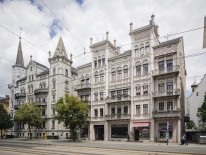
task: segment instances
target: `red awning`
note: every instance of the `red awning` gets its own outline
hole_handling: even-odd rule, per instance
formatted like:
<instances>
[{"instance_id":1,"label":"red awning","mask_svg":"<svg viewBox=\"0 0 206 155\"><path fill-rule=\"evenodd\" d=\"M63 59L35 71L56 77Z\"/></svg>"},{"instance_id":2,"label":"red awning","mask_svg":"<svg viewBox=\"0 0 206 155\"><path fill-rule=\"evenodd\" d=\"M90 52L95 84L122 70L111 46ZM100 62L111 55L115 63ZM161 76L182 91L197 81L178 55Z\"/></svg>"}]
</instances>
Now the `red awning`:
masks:
<instances>
[{"instance_id":1,"label":"red awning","mask_svg":"<svg viewBox=\"0 0 206 155\"><path fill-rule=\"evenodd\" d=\"M133 127L149 127L150 122L133 122Z\"/></svg>"}]
</instances>

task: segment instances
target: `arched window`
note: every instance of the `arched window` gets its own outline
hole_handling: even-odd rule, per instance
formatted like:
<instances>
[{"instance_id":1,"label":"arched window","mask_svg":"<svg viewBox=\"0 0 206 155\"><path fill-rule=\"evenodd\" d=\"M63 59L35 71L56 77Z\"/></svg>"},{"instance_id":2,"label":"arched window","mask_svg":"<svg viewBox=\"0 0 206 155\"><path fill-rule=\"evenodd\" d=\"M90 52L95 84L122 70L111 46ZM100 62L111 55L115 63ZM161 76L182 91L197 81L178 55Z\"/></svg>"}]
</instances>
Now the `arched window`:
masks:
<instances>
[{"instance_id":1,"label":"arched window","mask_svg":"<svg viewBox=\"0 0 206 155\"><path fill-rule=\"evenodd\" d=\"M68 91L69 87L69 81L67 79L65 82L65 89L67 89Z\"/></svg>"},{"instance_id":2,"label":"arched window","mask_svg":"<svg viewBox=\"0 0 206 155\"><path fill-rule=\"evenodd\" d=\"M105 66L105 56L103 54L102 59L102 66Z\"/></svg>"},{"instance_id":3,"label":"arched window","mask_svg":"<svg viewBox=\"0 0 206 155\"><path fill-rule=\"evenodd\" d=\"M42 89L42 83L40 83L39 86L40 89Z\"/></svg>"},{"instance_id":4,"label":"arched window","mask_svg":"<svg viewBox=\"0 0 206 155\"><path fill-rule=\"evenodd\" d=\"M173 71L173 60L172 56L168 56L170 57L167 57L167 62L166 60L167 66L167 72L169 72Z\"/></svg>"},{"instance_id":5,"label":"arched window","mask_svg":"<svg viewBox=\"0 0 206 155\"><path fill-rule=\"evenodd\" d=\"M124 78L128 78L128 66L126 64L123 68L124 76Z\"/></svg>"},{"instance_id":6,"label":"arched window","mask_svg":"<svg viewBox=\"0 0 206 155\"><path fill-rule=\"evenodd\" d=\"M140 96L141 94L141 87L142 86L138 85L136 87L136 96Z\"/></svg>"},{"instance_id":7,"label":"arched window","mask_svg":"<svg viewBox=\"0 0 206 155\"><path fill-rule=\"evenodd\" d=\"M33 83L31 86L31 93L33 93L34 88L33 87Z\"/></svg>"},{"instance_id":8,"label":"arched window","mask_svg":"<svg viewBox=\"0 0 206 155\"><path fill-rule=\"evenodd\" d=\"M145 48L146 54L149 54L149 50L150 46L149 47L149 42L146 42L145 44Z\"/></svg>"},{"instance_id":9,"label":"arched window","mask_svg":"<svg viewBox=\"0 0 206 155\"><path fill-rule=\"evenodd\" d=\"M53 87L54 90L56 87L56 79L54 79L56 78L52 79Z\"/></svg>"},{"instance_id":10,"label":"arched window","mask_svg":"<svg viewBox=\"0 0 206 155\"><path fill-rule=\"evenodd\" d=\"M169 95L173 95L173 81L171 80L167 80L167 94Z\"/></svg>"},{"instance_id":11,"label":"arched window","mask_svg":"<svg viewBox=\"0 0 206 155\"><path fill-rule=\"evenodd\" d=\"M98 81L98 71L96 71L95 74L95 82L97 85Z\"/></svg>"},{"instance_id":12,"label":"arched window","mask_svg":"<svg viewBox=\"0 0 206 155\"><path fill-rule=\"evenodd\" d=\"M89 77L88 73L85 77L86 81L86 86L89 86Z\"/></svg>"},{"instance_id":13,"label":"arched window","mask_svg":"<svg viewBox=\"0 0 206 155\"><path fill-rule=\"evenodd\" d=\"M137 44L135 47L135 56L138 57L139 55L139 48Z\"/></svg>"},{"instance_id":14,"label":"arched window","mask_svg":"<svg viewBox=\"0 0 206 155\"><path fill-rule=\"evenodd\" d=\"M148 75L148 60L144 60L143 63L143 73L144 75Z\"/></svg>"},{"instance_id":15,"label":"arched window","mask_svg":"<svg viewBox=\"0 0 206 155\"><path fill-rule=\"evenodd\" d=\"M144 55L144 45L143 42L140 46L140 56Z\"/></svg>"},{"instance_id":16,"label":"arched window","mask_svg":"<svg viewBox=\"0 0 206 155\"><path fill-rule=\"evenodd\" d=\"M95 56L94 61L94 68L97 68L97 58Z\"/></svg>"},{"instance_id":17,"label":"arched window","mask_svg":"<svg viewBox=\"0 0 206 155\"><path fill-rule=\"evenodd\" d=\"M111 71L111 81L115 81L116 79L116 72L115 68L112 68Z\"/></svg>"},{"instance_id":18,"label":"arched window","mask_svg":"<svg viewBox=\"0 0 206 155\"><path fill-rule=\"evenodd\" d=\"M123 68L119 67L117 69L117 80L123 79L122 78L122 69Z\"/></svg>"},{"instance_id":19,"label":"arched window","mask_svg":"<svg viewBox=\"0 0 206 155\"><path fill-rule=\"evenodd\" d=\"M43 88L46 88L46 82L44 80L43 84Z\"/></svg>"},{"instance_id":20,"label":"arched window","mask_svg":"<svg viewBox=\"0 0 206 155\"><path fill-rule=\"evenodd\" d=\"M141 74L141 62L140 61L136 63L136 76L140 76Z\"/></svg>"},{"instance_id":21,"label":"arched window","mask_svg":"<svg viewBox=\"0 0 206 155\"><path fill-rule=\"evenodd\" d=\"M100 83L103 83L104 81L104 71L102 69L100 72Z\"/></svg>"},{"instance_id":22,"label":"arched window","mask_svg":"<svg viewBox=\"0 0 206 155\"><path fill-rule=\"evenodd\" d=\"M98 60L98 67L101 67L101 57L99 57Z\"/></svg>"},{"instance_id":23,"label":"arched window","mask_svg":"<svg viewBox=\"0 0 206 155\"><path fill-rule=\"evenodd\" d=\"M98 101L98 92L95 92L94 95L94 101Z\"/></svg>"}]
</instances>

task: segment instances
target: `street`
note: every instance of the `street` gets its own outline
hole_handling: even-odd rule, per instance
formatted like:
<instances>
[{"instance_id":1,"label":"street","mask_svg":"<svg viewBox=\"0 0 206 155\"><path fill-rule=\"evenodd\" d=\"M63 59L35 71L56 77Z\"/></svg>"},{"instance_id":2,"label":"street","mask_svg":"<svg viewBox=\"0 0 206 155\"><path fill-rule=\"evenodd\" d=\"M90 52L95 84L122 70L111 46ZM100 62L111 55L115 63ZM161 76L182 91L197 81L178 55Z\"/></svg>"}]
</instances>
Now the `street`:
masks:
<instances>
[{"instance_id":1,"label":"street","mask_svg":"<svg viewBox=\"0 0 206 155\"><path fill-rule=\"evenodd\" d=\"M158 146L154 146L158 149L159 147L159 151L148 151L152 148L151 147L147 147L143 145L137 145L143 148L145 149L143 150L136 150L128 149L132 146L127 146L126 144L123 148L119 148L115 145L113 146L117 148L110 148L86 146L77 146L81 143L69 143L66 145L62 145L56 144L58 145L52 145L48 144L46 145L42 144L16 143L2 143L1 141L0 146L0 154L3 155L12 155L37 154L41 154L48 155L46 154L71 155L121 155L128 155L126 154L133 155L144 155L142 154L149 155L173 155L172 150L176 150L174 148L179 146L165 146L163 147L168 148L168 151L163 150L162 152L161 150L162 148ZM190 153L174 153L180 155L186 154L190 155ZM185 146L181 147L185 149ZM94 144L93 142L92 145ZM118 145L121 146L123 145ZM167 153L170 152L172 153Z\"/></svg>"}]
</instances>

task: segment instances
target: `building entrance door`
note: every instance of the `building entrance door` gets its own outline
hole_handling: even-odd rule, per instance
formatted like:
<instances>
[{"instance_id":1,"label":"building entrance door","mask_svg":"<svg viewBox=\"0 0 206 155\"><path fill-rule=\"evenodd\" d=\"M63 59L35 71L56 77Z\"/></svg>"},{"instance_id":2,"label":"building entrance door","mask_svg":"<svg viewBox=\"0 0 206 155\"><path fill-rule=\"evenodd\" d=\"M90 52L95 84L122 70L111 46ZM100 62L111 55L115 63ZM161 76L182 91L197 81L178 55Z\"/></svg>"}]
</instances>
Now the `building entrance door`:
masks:
<instances>
[{"instance_id":1,"label":"building entrance door","mask_svg":"<svg viewBox=\"0 0 206 155\"><path fill-rule=\"evenodd\" d=\"M135 141L139 141L139 132L138 128L134 128L134 137Z\"/></svg>"},{"instance_id":2,"label":"building entrance door","mask_svg":"<svg viewBox=\"0 0 206 155\"><path fill-rule=\"evenodd\" d=\"M104 140L104 125L94 125L95 135L95 140Z\"/></svg>"}]
</instances>

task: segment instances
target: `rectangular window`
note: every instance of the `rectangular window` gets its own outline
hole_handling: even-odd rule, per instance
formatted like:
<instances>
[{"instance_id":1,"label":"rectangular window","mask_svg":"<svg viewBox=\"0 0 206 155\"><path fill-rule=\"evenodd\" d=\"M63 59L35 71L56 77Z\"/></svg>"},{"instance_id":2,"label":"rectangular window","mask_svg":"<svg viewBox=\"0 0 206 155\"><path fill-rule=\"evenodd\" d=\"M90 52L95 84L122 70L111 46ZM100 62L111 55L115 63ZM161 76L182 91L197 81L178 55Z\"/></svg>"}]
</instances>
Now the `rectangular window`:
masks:
<instances>
[{"instance_id":1,"label":"rectangular window","mask_svg":"<svg viewBox=\"0 0 206 155\"><path fill-rule=\"evenodd\" d=\"M94 61L94 65L96 69L97 67L97 61Z\"/></svg>"},{"instance_id":2,"label":"rectangular window","mask_svg":"<svg viewBox=\"0 0 206 155\"><path fill-rule=\"evenodd\" d=\"M81 80L81 85L83 88L85 84L85 80Z\"/></svg>"},{"instance_id":3,"label":"rectangular window","mask_svg":"<svg viewBox=\"0 0 206 155\"><path fill-rule=\"evenodd\" d=\"M124 69L124 78L128 78L128 69Z\"/></svg>"},{"instance_id":4,"label":"rectangular window","mask_svg":"<svg viewBox=\"0 0 206 155\"><path fill-rule=\"evenodd\" d=\"M159 109L160 111L164 111L164 102L160 102L159 105Z\"/></svg>"},{"instance_id":5,"label":"rectangular window","mask_svg":"<svg viewBox=\"0 0 206 155\"><path fill-rule=\"evenodd\" d=\"M173 82L171 81L172 82L167 82L167 93L168 95L172 95L173 93Z\"/></svg>"},{"instance_id":6,"label":"rectangular window","mask_svg":"<svg viewBox=\"0 0 206 155\"><path fill-rule=\"evenodd\" d=\"M117 96L121 96L122 92L121 90L117 90Z\"/></svg>"},{"instance_id":7,"label":"rectangular window","mask_svg":"<svg viewBox=\"0 0 206 155\"><path fill-rule=\"evenodd\" d=\"M123 89L123 94L126 98L128 95L128 89Z\"/></svg>"},{"instance_id":8,"label":"rectangular window","mask_svg":"<svg viewBox=\"0 0 206 155\"><path fill-rule=\"evenodd\" d=\"M117 114L121 114L121 107L117 107Z\"/></svg>"},{"instance_id":9,"label":"rectangular window","mask_svg":"<svg viewBox=\"0 0 206 155\"><path fill-rule=\"evenodd\" d=\"M122 70L118 70L117 80L118 78L118 80L122 79Z\"/></svg>"},{"instance_id":10,"label":"rectangular window","mask_svg":"<svg viewBox=\"0 0 206 155\"><path fill-rule=\"evenodd\" d=\"M143 67L143 74L146 75L148 74L148 64L144 64Z\"/></svg>"},{"instance_id":11,"label":"rectangular window","mask_svg":"<svg viewBox=\"0 0 206 155\"><path fill-rule=\"evenodd\" d=\"M115 81L116 79L116 72L112 72L112 81Z\"/></svg>"},{"instance_id":12,"label":"rectangular window","mask_svg":"<svg viewBox=\"0 0 206 155\"><path fill-rule=\"evenodd\" d=\"M100 116L103 117L103 108L100 108Z\"/></svg>"},{"instance_id":13,"label":"rectangular window","mask_svg":"<svg viewBox=\"0 0 206 155\"><path fill-rule=\"evenodd\" d=\"M137 96L141 95L141 86L137 86L139 87L136 87L136 94Z\"/></svg>"},{"instance_id":14,"label":"rectangular window","mask_svg":"<svg viewBox=\"0 0 206 155\"><path fill-rule=\"evenodd\" d=\"M52 124L52 129L55 129L55 121L53 119Z\"/></svg>"},{"instance_id":15,"label":"rectangular window","mask_svg":"<svg viewBox=\"0 0 206 155\"><path fill-rule=\"evenodd\" d=\"M96 74L95 79L95 84L99 83L98 82L98 76Z\"/></svg>"},{"instance_id":16,"label":"rectangular window","mask_svg":"<svg viewBox=\"0 0 206 155\"><path fill-rule=\"evenodd\" d=\"M144 85L146 86L143 86L143 93L144 95L148 95L148 85Z\"/></svg>"},{"instance_id":17,"label":"rectangular window","mask_svg":"<svg viewBox=\"0 0 206 155\"><path fill-rule=\"evenodd\" d=\"M112 124L111 127L111 138L128 138L128 124Z\"/></svg>"},{"instance_id":18,"label":"rectangular window","mask_svg":"<svg viewBox=\"0 0 206 155\"><path fill-rule=\"evenodd\" d=\"M124 114L128 114L128 106L124 106Z\"/></svg>"},{"instance_id":19,"label":"rectangular window","mask_svg":"<svg viewBox=\"0 0 206 155\"><path fill-rule=\"evenodd\" d=\"M98 67L101 67L101 59L99 59L98 62Z\"/></svg>"},{"instance_id":20,"label":"rectangular window","mask_svg":"<svg viewBox=\"0 0 206 155\"><path fill-rule=\"evenodd\" d=\"M136 66L136 76L140 76L141 74L141 65L137 65L139 66Z\"/></svg>"},{"instance_id":21,"label":"rectangular window","mask_svg":"<svg viewBox=\"0 0 206 155\"><path fill-rule=\"evenodd\" d=\"M45 121L42 122L42 127L45 128Z\"/></svg>"},{"instance_id":22,"label":"rectangular window","mask_svg":"<svg viewBox=\"0 0 206 155\"><path fill-rule=\"evenodd\" d=\"M65 72L66 77L68 77L68 69L66 69Z\"/></svg>"},{"instance_id":23,"label":"rectangular window","mask_svg":"<svg viewBox=\"0 0 206 155\"><path fill-rule=\"evenodd\" d=\"M173 109L173 102L167 102L167 109L168 111L172 111Z\"/></svg>"},{"instance_id":24,"label":"rectangular window","mask_svg":"<svg viewBox=\"0 0 206 155\"><path fill-rule=\"evenodd\" d=\"M55 95L53 95L53 102L55 102Z\"/></svg>"},{"instance_id":25,"label":"rectangular window","mask_svg":"<svg viewBox=\"0 0 206 155\"><path fill-rule=\"evenodd\" d=\"M104 74L101 74L100 77L100 82L103 83L104 81Z\"/></svg>"},{"instance_id":26,"label":"rectangular window","mask_svg":"<svg viewBox=\"0 0 206 155\"><path fill-rule=\"evenodd\" d=\"M53 75L57 74L56 73L56 69L54 67L53 69Z\"/></svg>"},{"instance_id":27,"label":"rectangular window","mask_svg":"<svg viewBox=\"0 0 206 155\"><path fill-rule=\"evenodd\" d=\"M104 93L102 92L100 92L100 100L103 100L104 98Z\"/></svg>"},{"instance_id":28,"label":"rectangular window","mask_svg":"<svg viewBox=\"0 0 206 155\"><path fill-rule=\"evenodd\" d=\"M96 117L98 117L98 109L94 109L95 118Z\"/></svg>"},{"instance_id":29,"label":"rectangular window","mask_svg":"<svg viewBox=\"0 0 206 155\"><path fill-rule=\"evenodd\" d=\"M159 69L160 72L164 72L164 61L161 61L158 63Z\"/></svg>"},{"instance_id":30,"label":"rectangular window","mask_svg":"<svg viewBox=\"0 0 206 155\"><path fill-rule=\"evenodd\" d=\"M143 104L143 114L148 114L148 104Z\"/></svg>"},{"instance_id":31,"label":"rectangular window","mask_svg":"<svg viewBox=\"0 0 206 155\"><path fill-rule=\"evenodd\" d=\"M42 116L45 116L45 109L43 109L42 112Z\"/></svg>"},{"instance_id":32,"label":"rectangular window","mask_svg":"<svg viewBox=\"0 0 206 155\"><path fill-rule=\"evenodd\" d=\"M98 101L98 93L95 93L94 96L95 101Z\"/></svg>"},{"instance_id":33,"label":"rectangular window","mask_svg":"<svg viewBox=\"0 0 206 155\"><path fill-rule=\"evenodd\" d=\"M117 113L115 111L115 107L112 107L111 110L111 114L115 115L113 114Z\"/></svg>"},{"instance_id":34,"label":"rectangular window","mask_svg":"<svg viewBox=\"0 0 206 155\"><path fill-rule=\"evenodd\" d=\"M53 113L51 114L55 115L55 109L54 107L52 111Z\"/></svg>"},{"instance_id":35,"label":"rectangular window","mask_svg":"<svg viewBox=\"0 0 206 155\"><path fill-rule=\"evenodd\" d=\"M104 67L105 63L105 58L103 58L102 60L102 64Z\"/></svg>"},{"instance_id":36,"label":"rectangular window","mask_svg":"<svg viewBox=\"0 0 206 155\"><path fill-rule=\"evenodd\" d=\"M111 98L115 98L115 91L111 91Z\"/></svg>"},{"instance_id":37,"label":"rectangular window","mask_svg":"<svg viewBox=\"0 0 206 155\"><path fill-rule=\"evenodd\" d=\"M168 59L167 62L167 71L169 72L173 71L173 60L172 59Z\"/></svg>"},{"instance_id":38,"label":"rectangular window","mask_svg":"<svg viewBox=\"0 0 206 155\"><path fill-rule=\"evenodd\" d=\"M140 115L140 105L136 105L136 115Z\"/></svg>"},{"instance_id":39,"label":"rectangular window","mask_svg":"<svg viewBox=\"0 0 206 155\"><path fill-rule=\"evenodd\" d=\"M163 92L164 90L164 83L160 83L159 85L158 83L158 91Z\"/></svg>"}]
</instances>

